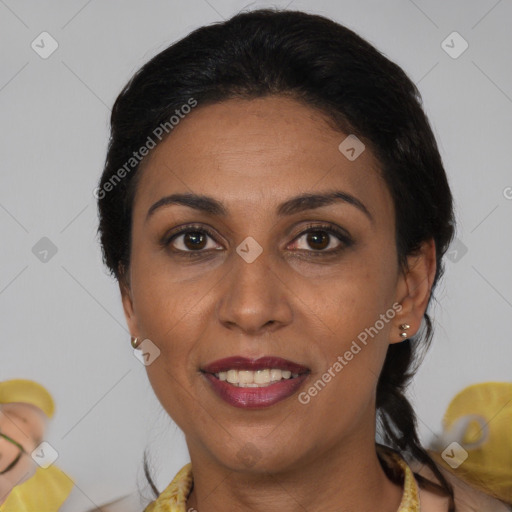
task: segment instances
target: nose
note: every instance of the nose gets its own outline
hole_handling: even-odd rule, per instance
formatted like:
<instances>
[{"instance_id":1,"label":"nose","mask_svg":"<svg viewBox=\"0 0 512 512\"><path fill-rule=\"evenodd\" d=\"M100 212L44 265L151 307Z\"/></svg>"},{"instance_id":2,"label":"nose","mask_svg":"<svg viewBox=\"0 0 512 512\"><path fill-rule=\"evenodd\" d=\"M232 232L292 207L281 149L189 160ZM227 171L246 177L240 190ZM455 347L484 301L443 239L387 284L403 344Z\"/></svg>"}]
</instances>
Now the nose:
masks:
<instances>
[{"instance_id":1,"label":"nose","mask_svg":"<svg viewBox=\"0 0 512 512\"><path fill-rule=\"evenodd\" d=\"M255 335L273 331L291 323L293 315L290 299L290 290L265 252L265 251L254 261L249 263L237 254L233 254L233 261L231 270L221 282L221 298L217 303L217 315L221 323L227 328L240 330L247 334Z\"/></svg>"}]
</instances>

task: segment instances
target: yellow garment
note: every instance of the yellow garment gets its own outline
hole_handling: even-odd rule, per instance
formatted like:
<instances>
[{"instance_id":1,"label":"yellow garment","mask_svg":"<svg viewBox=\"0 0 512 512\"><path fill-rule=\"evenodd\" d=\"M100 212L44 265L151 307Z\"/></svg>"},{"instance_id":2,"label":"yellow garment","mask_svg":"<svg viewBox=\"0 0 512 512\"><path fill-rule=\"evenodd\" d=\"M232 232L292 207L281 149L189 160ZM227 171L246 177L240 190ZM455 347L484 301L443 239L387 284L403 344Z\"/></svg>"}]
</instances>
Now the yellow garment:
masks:
<instances>
[{"instance_id":1,"label":"yellow garment","mask_svg":"<svg viewBox=\"0 0 512 512\"><path fill-rule=\"evenodd\" d=\"M178 472L172 481L165 490L161 493L157 499L145 508L144 512L187 512L186 505L187 499L193 484L193 477L191 463L188 463ZM412 471L404 460L395 453L390 453L388 457L385 452L379 450L379 453L390 463L395 462L402 470L404 477L404 490L400 504L397 512L420 512L419 493L418 486Z\"/></svg>"},{"instance_id":2,"label":"yellow garment","mask_svg":"<svg viewBox=\"0 0 512 512\"><path fill-rule=\"evenodd\" d=\"M14 379L0 382L0 404L19 402L31 404L42 410L49 419L53 416L55 408L54 402L49 392L41 385L34 381L23 379Z\"/></svg>"},{"instance_id":3,"label":"yellow garment","mask_svg":"<svg viewBox=\"0 0 512 512\"><path fill-rule=\"evenodd\" d=\"M0 507L0 512L57 512L67 498L74 484L72 479L57 467L52 465L45 469L38 467L34 475L24 482L14 487L5 501ZM43 386L34 381L23 379L14 379L0 382L0 404L19 403L29 403L39 408L50 418L54 415L55 406L52 396Z\"/></svg>"},{"instance_id":4,"label":"yellow garment","mask_svg":"<svg viewBox=\"0 0 512 512\"><path fill-rule=\"evenodd\" d=\"M446 444L450 441L456 441L466 450L468 457L459 467L453 469L436 453L436 462L466 481L474 487L507 503L512 504L512 382L486 382L472 385L465 388L454 397L448 407L443 419L443 438Z\"/></svg>"},{"instance_id":5,"label":"yellow garment","mask_svg":"<svg viewBox=\"0 0 512 512\"><path fill-rule=\"evenodd\" d=\"M17 486L12 490L7 499L0 507L0 512L56 512L67 498L74 484L72 480L63 472L55 466L51 466L46 469L39 467L33 476L23 483Z\"/></svg>"}]
</instances>

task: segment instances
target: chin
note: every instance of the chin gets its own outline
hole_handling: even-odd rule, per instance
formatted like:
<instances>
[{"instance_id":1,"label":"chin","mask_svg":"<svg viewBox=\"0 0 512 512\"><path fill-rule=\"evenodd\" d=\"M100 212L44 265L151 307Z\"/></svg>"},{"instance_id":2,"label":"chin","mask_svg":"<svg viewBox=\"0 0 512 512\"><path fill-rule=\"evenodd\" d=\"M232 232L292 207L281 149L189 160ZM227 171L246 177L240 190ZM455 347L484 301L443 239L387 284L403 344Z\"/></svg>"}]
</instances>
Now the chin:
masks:
<instances>
[{"instance_id":1,"label":"chin","mask_svg":"<svg viewBox=\"0 0 512 512\"><path fill-rule=\"evenodd\" d=\"M232 471L251 474L268 474L285 472L297 466L297 454L289 454L281 452L276 448L267 447L263 448L255 443L249 441L244 444L237 451L230 453L230 457L221 456L219 460Z\"/></svg>"}]
</instances>

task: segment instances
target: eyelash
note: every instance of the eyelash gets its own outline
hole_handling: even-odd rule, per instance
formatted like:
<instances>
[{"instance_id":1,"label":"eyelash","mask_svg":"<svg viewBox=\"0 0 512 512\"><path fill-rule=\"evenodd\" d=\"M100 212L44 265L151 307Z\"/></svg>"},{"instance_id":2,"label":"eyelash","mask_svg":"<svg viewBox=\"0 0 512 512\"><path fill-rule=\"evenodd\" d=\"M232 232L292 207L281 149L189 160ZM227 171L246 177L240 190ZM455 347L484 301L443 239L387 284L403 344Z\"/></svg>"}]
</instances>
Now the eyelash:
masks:
<instances>
[{"instance_id":1,"label":"eyelash","mask_svg":"<svg viewBox=\"0 0 512 512\"><path fill-rule=\"evenodd\" d=\"M343 231L329 224L309 224L292 240L294 241L311 232L325 232L335 237L341 242L340 246L334 249L327 250L309 250L299 249L296 251L304 251L310 253L312 257L325 256L331 256L337 254L352 245L353 241L350 236ZM196 232L208 235L213 240L218 243L213 232L206 227L193 224L183 226L179 231L167 235L161 240L160 244L163 248L167 248L173 241L181 235L192 232ZM207 252L213 251L212 250L206 251L202 250L192 251L184 251L179 249L173 251L176 255L187 257L195 257L202 256Z\"/></svg>"}]
</instances>

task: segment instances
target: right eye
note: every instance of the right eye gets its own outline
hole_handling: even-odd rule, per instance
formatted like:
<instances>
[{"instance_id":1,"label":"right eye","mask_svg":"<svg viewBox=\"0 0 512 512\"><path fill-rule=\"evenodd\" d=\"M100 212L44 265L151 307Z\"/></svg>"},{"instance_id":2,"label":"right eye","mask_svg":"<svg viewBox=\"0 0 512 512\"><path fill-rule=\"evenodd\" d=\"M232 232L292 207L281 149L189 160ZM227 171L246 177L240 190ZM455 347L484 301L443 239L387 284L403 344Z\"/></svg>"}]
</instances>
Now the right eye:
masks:
<instances>
[{"instance_id":1,"label":"right eye","mask_svg":"<svg viewBox=\"0 0 512 512\"><path fill-rule=\"evenodd\" d=\"M214 235L208 229L194 225L185 226L165 237L161 244L166 247L171 247L172 251L176 253L194 253L198 254L210 251L223 249L215 241ZM207 243L209 238L212 243ZM194 254L186 254L191 256Z\"/></svg>"}]
</instances>

